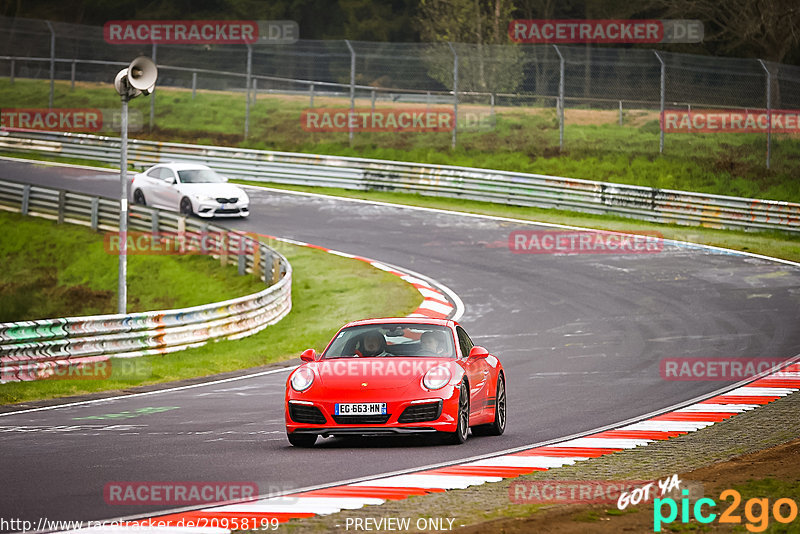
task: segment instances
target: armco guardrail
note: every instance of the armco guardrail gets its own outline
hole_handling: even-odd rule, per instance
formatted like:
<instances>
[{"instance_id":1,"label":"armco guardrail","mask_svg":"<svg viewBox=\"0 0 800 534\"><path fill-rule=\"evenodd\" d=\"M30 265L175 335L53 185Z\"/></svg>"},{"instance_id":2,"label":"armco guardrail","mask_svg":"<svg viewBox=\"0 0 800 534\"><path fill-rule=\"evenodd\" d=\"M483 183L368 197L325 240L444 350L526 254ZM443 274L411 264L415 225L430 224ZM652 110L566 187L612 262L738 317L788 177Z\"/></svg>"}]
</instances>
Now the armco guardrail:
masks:
<instances>
[{"instance_id":1,"label":"armco guardrail","mask_svg":"<svg viewBox=\"0 0 800 534\"><path fill-rule=\"evenodd\" d=\"M219 252L220 262L238 265L240 274L254 273L270 286L257 293L230 300L182 309L125 314L39 320L0 324L0 382L40 379L82 366L94 366L107 374L111 366L98 367L98 362L104 362L112 356L122 358L168 353L200 345L215 339L236 339L253 334L282 319L291 309L291 290L292 270L288 261L280 253L242 233L230 231L176 214L133 205L129 212L129 232L167 233L207 239L206 244ZM96 230L116 231L118 227L119 202L59 190L0 180L0 209L88 226Z\"/></svg>"},{"instance_id":2,"label":"armco guardrail","mask_svg":"<svg viewBox=\"0 0 800 534\"><path fill-rule=\"evenodd\" d=\"M318 155L133 140L129 142L129 161L136 165L145 166L165 161L186 161L203 162L232 177L246 180L364 190L384 190L530 206L617 215L655 222L746 229L775 229L800 232L800 203L742 198L558 177L461 167ZM41 153L113 163L119 161L120 142L118 138L79 134L6 131L0 138L0 149Z\"/></svg>"}]
</instances>

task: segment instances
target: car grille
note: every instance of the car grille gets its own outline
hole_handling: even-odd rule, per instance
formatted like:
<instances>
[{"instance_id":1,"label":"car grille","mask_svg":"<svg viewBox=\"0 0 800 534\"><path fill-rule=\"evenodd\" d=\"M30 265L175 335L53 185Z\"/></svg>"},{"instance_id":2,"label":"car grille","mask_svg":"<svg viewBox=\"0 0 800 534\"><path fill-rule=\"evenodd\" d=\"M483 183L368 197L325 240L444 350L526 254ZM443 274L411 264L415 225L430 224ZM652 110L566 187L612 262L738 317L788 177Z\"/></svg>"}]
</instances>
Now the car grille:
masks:
<instances>
[{"instance_id":1,"label":"car grille","mask_svg":"<svg viewBox=\"0 0 800 534\"><path fill-rule=\"evenodd\" d=\"M218 201L216 202L223 203L236 203L239 199L235 197L229 198L219 197L215 199Z\"/></svg>"},{"instance_id":2,"label":"car grille","mask_svg":"<svg viewBox=\"0 0 800 534\"><path fill-rule=\"evenodd\" d=\"M442 401L440 400L436 402L413 405L405 409L398 419L398 423L412 423L437 420L440 417L442 409Z\"/></svg>"},{"instance_id":3,"label":"car grille","mask_svg":"<svg viewBox=\"0 0 800 534\"><path fill-rule=\"evenodd\" d=\"M225 214L240 213L240 210L237 208L222 208L215 210L215 213L220 214Z\"/></svg>"},{"instance_id":4,"label":"car grille","mask_svg":"<svg viewBox=\"0 0 800 534\"><path fill-rule=\"evenodd\" d=\"M303 405L289 403L289 414L291 419L297 423L312 424L325 424L326 420L324 416L317 407L313 406Z\"/></svg>"},{"instance_id":5,"label":"car grille","mask_svg":"<svg viewBox=\"0 0 800 534\"><path fill-rule=\"evenodd\" d=\"M382 415L366 415L332 416L337 424L351 425L349 424L384 424L390 419L390 414L386 414Z\"/></svg>"}]
</instances>

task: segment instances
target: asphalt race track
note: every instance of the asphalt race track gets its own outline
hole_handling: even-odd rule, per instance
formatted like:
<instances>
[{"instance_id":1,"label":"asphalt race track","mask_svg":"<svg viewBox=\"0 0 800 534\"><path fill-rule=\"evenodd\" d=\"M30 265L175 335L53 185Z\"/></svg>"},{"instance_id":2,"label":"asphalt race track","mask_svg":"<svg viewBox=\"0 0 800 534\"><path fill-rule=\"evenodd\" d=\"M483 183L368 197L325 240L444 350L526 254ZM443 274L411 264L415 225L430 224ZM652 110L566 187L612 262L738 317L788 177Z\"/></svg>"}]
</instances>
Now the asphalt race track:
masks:
<instances>
[{"instance_id":1,"label":"asphalt race track","mask_svg":"<svg viewBox=\"0 0 800 534\"><path fill-rule=\"evenodd\" d=\"M255 481L263 494L330 483L480 455L587 431L655 411L721 388L725 382L662 380L658 363L664 358L789 358L800 352L800 267L689 246L666 245L660 253L555 255L510 253L507 244L510 231L539 227L487 219L305 195L250 189L252 216L246 221L225 221L222 225L304 241L418 271L448 286L462 298L467 310L461 321L474 340L502 358L507 374L509 409L508 430L502 437L472 438L463 446L434 446L413 439L325 440L309 451L290 447L284 435L282 402L286 370L243 379L104 402L0 416L0 447L3 463L0 478L0 501L9 516L24 519L107 519L172 508L111 506L104 503L103 486L112 481ZM2 160L0 178L112 197L118 196L118 176L82 169L36 165Z\"/></svg>"}]
</instances>

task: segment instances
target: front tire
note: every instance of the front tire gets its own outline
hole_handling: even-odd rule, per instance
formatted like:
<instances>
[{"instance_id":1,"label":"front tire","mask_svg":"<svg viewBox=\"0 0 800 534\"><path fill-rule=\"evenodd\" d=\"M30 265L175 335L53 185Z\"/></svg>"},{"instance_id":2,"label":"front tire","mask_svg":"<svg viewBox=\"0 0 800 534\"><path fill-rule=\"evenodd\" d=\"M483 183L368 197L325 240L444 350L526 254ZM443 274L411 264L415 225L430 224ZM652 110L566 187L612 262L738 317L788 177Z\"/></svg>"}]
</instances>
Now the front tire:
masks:
<instances>
[{"instance_id":1,"label":"front tire","mask_svg":"<svg viewBox=\"0 0 800 534\"><path fill-rule=\"evenodd\" d=\"M317 435L313 434L293 433L289 433L287 437L291 445L298 447L306 448L313 447L317 439Z\"/></svg>"},{"instance_id":2,"label":"front tire","mask_svg":"<svg viewBox=\"0 0 800 534\"><path fill-rule=\"evenodd\" d=\"M185 216L189 216L193 215L193 209L191 201L188 197L183 197L180 203L180 213Z\"/></svg>"},{"instance_id":3,"label":"front tire","mask_svg":"<svg viewBox=\"0 0 800 534\"><path fill-rule=\"evenodd\" d=\"M443 443L453 445L463 444L467 439L469 428L469 413L470 407L469 388L466 382L462 382L460 388L459 403L459 407L457 415L457 424L456 431L451 433L443 433Z\"/></svg>"},{"instance_id":4,"label":"front tire","mask_svg":"<svg viewBox=\"0 0 800 534\"><path fill-rule=\"evenodd\" d=\"M495 404L495 417L492 423L477 426L472 428L473 435L490 436L498 436L503 434L506 426L507 406L504 375L500 374L498 377Z\"/></svg>"}]
</instances>

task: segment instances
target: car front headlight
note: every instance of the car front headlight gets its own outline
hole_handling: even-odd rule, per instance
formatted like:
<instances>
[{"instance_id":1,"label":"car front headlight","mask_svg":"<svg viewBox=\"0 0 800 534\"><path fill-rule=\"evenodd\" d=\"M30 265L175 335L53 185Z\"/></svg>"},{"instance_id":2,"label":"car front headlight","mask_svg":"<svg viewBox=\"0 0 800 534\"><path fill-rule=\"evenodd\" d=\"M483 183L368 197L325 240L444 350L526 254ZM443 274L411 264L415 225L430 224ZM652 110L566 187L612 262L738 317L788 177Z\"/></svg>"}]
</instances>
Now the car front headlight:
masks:
<instances>
[{"instance_id":1,"label":"car front headlight","mask_svg":"<svg viewBox=\"0 0 800 534\"><path fill-rule=\"evenodd\" d=\"M440 389L449 383L449 382L452 377L449 367L440 365L432 368L427 371L423 378L423 386L430 390L435 390Z\"/></svg>"},{"instance_id":2,"label":"car front headlight","mask_svg":"<svg viewBox=\"0 0 800 534\"><path fill-rule=\"evenodd\" d=\"M290 382L293 389L298 392L301 392L307 389L312 385L314 378L314 374L312 370L305 367L301 367L296 370L292 376Z\"/></svg>"},{"instance_id":3,"label":"car front headlight","mask_svg":"<svg viewBox=\"0 0 800 534\"><path fill-rule=\"evenodd\" d=\"M197 200L202 202L213 201L216 199L207 195L194 195Z\"/></svg>"}]
</instances>

